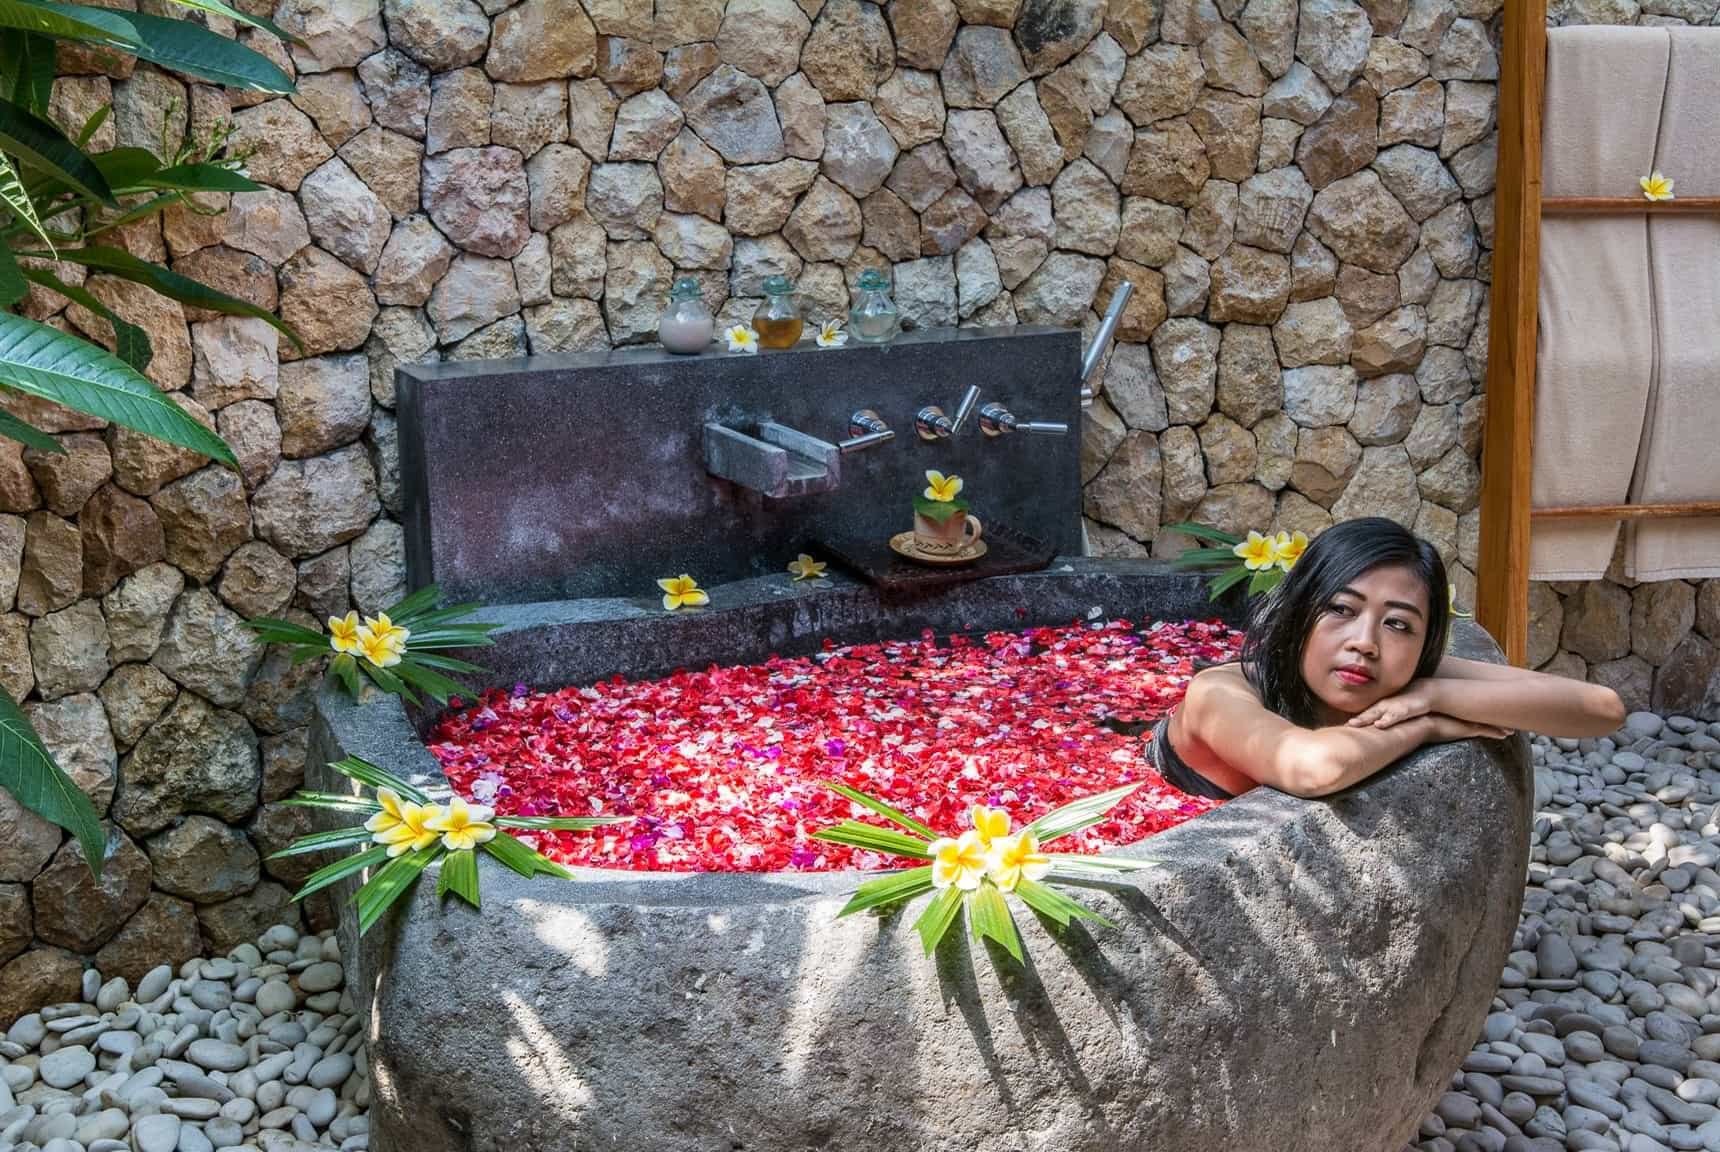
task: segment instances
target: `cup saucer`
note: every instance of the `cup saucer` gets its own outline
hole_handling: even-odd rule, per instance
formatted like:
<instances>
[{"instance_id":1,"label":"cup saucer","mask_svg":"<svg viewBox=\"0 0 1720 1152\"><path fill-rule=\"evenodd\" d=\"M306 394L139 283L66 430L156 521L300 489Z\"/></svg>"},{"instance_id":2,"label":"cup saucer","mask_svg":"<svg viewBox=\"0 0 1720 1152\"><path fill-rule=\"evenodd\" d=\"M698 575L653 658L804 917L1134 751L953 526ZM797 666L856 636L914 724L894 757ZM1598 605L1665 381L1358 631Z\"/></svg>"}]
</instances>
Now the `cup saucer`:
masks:
<instances>
[{"instance_id":1,"label":"cup saucer","mask_svg":"<svg viewBox=\"0 0 1720 1152\"><path fill-rule=\"evenodd\" d=\"M945 555L922 552L917 546L915 534L912 530L895 534L889 541L892 550L903 557L924 564L951 566L965 564L984 556L988 550L983 538L972 541L968 546L957 553Z\"/></svg>"}]
</instances>

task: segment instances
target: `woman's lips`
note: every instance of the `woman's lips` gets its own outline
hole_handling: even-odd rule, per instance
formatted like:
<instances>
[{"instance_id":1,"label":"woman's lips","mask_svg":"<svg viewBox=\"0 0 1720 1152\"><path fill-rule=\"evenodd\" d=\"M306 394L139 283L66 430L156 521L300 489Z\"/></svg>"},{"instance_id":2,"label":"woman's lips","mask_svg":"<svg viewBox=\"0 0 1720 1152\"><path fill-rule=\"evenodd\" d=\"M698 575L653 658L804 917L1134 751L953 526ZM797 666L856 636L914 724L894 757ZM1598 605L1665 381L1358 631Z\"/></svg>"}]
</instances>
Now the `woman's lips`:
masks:
<instances>
[{"instance_id":1,"label":"woman's lips","mask_svg":"<svg viewBox=\"0 0 1720 1152\"><path fill-rule=\"evenodd\" d=\"M1363 685L1371 682L1373 677L1366 672L1345 668L1337 669L1337 674L1345 683L1353 685Z\"/></svg>"}]
</instances>

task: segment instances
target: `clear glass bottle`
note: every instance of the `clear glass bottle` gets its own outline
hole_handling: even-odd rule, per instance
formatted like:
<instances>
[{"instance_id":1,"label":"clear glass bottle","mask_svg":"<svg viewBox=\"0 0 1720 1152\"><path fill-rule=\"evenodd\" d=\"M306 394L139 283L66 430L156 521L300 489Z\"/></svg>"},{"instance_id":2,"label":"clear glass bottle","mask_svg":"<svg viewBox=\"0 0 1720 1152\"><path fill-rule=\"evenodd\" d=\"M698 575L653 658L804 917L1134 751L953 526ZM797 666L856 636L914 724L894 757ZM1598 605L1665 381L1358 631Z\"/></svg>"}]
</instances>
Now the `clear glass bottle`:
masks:
<instances>
[{"instance_id":1,"label":"clear glass bottle","mask_svg":"<svg viewBox=\"0 0 1720 1152\"><path fill-rule=\"evenodd\" d=\"M774 275L767 278L762 285L766 297L754 313L753 326L758 333L760 346L764 348L783 349L793 347L801 338L804 322L794 284L787 276Z\"/></svg>"},{"instance_id":2,"label":"clear glass bottle","mask_svg":"<svg viewBox=\"0 0 1720 1152\"><path fill-rule=\"evenodd\" d=\"M674 282L669 294L669 301L660 319L658 333L660 342L668 352L687 355L702 353L710 345L714 332L714 319L702 296L699 282L691 277L684 277Z\"/></svg>"},{"instance_id":3,"label":"clear glass bottle","mask_svg":"<svg viewBox=\"0 0 1720 1152\"><path fill-rule=\"evenodd\" d=\"M899 333L899 314L890 296L890 283L878 269L868 268L861 275L857 283L854 302L850 311L849 331L857 341L867 343L887 343Z\"/></svg>"}]
</instances>

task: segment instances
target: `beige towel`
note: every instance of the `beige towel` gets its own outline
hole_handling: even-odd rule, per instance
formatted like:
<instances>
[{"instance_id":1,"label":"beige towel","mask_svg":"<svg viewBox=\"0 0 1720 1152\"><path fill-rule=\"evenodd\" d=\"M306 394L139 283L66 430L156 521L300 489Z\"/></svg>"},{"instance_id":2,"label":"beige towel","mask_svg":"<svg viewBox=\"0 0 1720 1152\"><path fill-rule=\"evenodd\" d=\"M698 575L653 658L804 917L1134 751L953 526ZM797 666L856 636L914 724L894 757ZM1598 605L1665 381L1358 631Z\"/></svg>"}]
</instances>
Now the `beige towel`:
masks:
<instances>
[{"instance_id":1,"label":"beige towel","mask_svg":"<svg viewBox=\"0 0 1720 1152\"><path fill-rule=\"evenodd\" d=\"M1531 505L1535 506L1626 502L1652 378L1654 348L1645 218L1639 217L1549 217L1541 229L1538 357ZM1543 195L1632 195L1652 163L1668 60L1668 36L1661 28L1571 27L1549 29L1543 128ZM1607 568L1620 527L1616 521L1535 522L1531 538L1530 579L1599 579Z\"/></svg>"},{"instance_id":2,"label":"beige towel","mask_svg":"<svg viewBox=\"0 0 1720 1152\"><path fill-rule=\"evenodd\" d=\"M1720 216L1658 217L1649 218L1649 256L1653 281L1658 354L1656 377L1638 459L1632 502L1644 503L1720 499L1720 329ZM1678 196L1720 196L1720 130L1715 123L1720 104L1720 29L1668 28L1671 52L1655 167L1674 179ZM1626 574L1643 581L1720 576L1720 519L1637 520L1626 556Z\"/></svg>"}]
</instances>

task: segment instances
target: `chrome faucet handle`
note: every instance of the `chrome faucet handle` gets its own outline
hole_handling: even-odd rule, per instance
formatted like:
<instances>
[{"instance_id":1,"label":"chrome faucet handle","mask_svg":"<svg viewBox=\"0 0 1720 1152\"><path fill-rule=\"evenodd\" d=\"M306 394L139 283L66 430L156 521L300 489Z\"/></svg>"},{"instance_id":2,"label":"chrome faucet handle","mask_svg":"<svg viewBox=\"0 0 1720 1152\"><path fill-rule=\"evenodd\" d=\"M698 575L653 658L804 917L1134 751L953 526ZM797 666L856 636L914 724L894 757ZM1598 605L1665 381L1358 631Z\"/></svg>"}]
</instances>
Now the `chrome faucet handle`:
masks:
<instances>
[{"instance_id":1,"label":"chrome faucet handle","mask_svg":"<svg viewBox=\"0 0 1720 1152\"><path fill-rule=\"evenodd\" d=\"M1033 434L1051 434L1060 435L1068 433L1068 424L1060 422L1026 421L1018 420L1003 404L993 402L980 409L980 427L987 437L998 437L1010 432L1021 432Z\"/></svg>"},{"instance_id":2,"label":"chrome faucet handle","mask_svg":"<svg viewBox=\"0 0 1720 1152\"><path fill-rule=\"evenodd\" d=\"M959 404L951 426L951 434L959 434L969 418L980 396L980 388L976 385L970 385L965 392Z\"/></svg>"},{"instance_id":3,"label":"chrome faucet handle","mask_svg":"<svg viewBox=\"0 0 1720 1152\"><path fill-rule=\"evenodd\" d=\"M955 430L954 423L937 405L928 405L919 410L915 417L915 427L920 438L929 442L934 442L949 437Z\"/></svg>"},{"instance_id":4,"label":"chrome faucet handle","mask_svg":"<svg viewBox=\"0 0 1720 1152\"><path fill-rule=\"evenodd\" d=\"M892 440L895 434L873 409L860 409L851 414L848 427L848 438L839 442L838 447L841 453L848 454Z\"/></svg>"}]
</instances>

